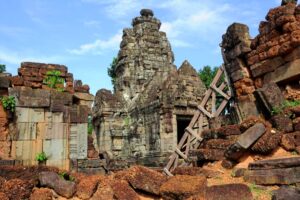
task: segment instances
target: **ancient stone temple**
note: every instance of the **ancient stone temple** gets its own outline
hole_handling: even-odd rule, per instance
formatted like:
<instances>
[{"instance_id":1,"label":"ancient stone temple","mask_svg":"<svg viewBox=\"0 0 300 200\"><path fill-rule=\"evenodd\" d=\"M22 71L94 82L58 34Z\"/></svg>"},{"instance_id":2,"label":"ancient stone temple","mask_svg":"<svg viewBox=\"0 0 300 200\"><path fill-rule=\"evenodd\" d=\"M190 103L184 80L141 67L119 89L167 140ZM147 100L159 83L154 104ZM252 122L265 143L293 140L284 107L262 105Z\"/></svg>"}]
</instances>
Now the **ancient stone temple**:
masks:
<instances>
[{"instance_id":1,"label":"ancient stone temple","mask_svg":"<svg viewBox=\"0 0 300 200\"><path fill-rule=\"evenodd\" d=\"M123 37L117 59L115 89L114 93L104 89L99 90L96 95L93 110L93 120L95 127L100 151L105 152L113 158L120 158L126 159L130 158L143 164L154 165L159 165L159 160L163 164L164 159L173 151L184 132L185 128L189 123L197 106L201 101L206 89L204 85L199 78L195 69L186 60L178 70L174 64L174 56L167 38L166 33L159 31L161 23L154 15L152 10L144 9L140 11L141 16L134 18L132 22L132 28L127 28L123 30Z\"/></svg>"}]
</instances>

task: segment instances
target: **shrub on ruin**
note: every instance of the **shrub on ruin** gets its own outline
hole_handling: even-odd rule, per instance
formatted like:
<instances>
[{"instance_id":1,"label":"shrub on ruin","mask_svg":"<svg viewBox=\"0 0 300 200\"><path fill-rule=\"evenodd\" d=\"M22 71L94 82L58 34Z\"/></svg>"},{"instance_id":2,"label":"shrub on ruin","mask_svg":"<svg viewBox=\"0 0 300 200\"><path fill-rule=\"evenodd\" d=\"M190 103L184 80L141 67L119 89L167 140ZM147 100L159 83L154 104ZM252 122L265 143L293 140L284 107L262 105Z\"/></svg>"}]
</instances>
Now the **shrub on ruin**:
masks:
<instances>
[{"instance_id":1,"label":"shrub on ruin","mask_svg":"<svg viewBox=\"0 0 300 200\"><path fill-rule=\"evenodd\" d=\"M39 162L43 162L47 160L47 156L46 156L45 152L40 152L42 153L38 153L36 156L35 160Z\"/></svg>"},{"instance_id":2,"label":"shrub on ruin","mask_svg":"<svg viewBox=\"0 0 300 200\"><path fill-rule=\"evenodd\" d=\"M2 73L6 71L6 66L4 64L0 64L0 73Z\"/></svg>"},{"instance_id":3,"label":"shrub on ruin","mask_svg":"<svg viewBox=\"0 0 300 200\"><path fill-rule=\"evenodd\" d=\"M12 112L16 111L15 110L16 103L15 98L14 96L5 96L1 98L2 105L5 110L10 110Z\"/></svg>"},{"instance_id":4,"label":"shrub on ruin","mask_svg":"<svg viewBox=\"0 0 300 200\"><path fill-rule=\"evenodd\" d=\"M64 85L65 81L64 78L61 77L61 72L57 70L51 70L53 71L48 71L46 74L46 76L44 80L43 79L43 83L44 83L49 87L57 90L58 91L63 91L63 88L60 88L59 85Z\"/></svg>"}]
</instances>

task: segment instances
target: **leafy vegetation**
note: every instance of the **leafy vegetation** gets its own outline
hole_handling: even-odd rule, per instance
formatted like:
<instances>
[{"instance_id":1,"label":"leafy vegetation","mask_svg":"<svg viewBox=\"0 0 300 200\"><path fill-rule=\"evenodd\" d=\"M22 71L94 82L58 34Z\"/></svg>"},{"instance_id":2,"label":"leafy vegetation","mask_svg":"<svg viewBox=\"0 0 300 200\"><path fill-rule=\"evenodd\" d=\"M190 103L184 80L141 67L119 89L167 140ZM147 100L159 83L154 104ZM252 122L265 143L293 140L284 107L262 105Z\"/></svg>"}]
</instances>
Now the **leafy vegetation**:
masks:
<instances>
[{"instance_id":1,"label":"leafy vegetation","mask_svg":"<svg viewBox=\"0 0 300 200\"><path fill-rule=\"evenodd\" d=\"M43 152L39 153L36 155L36 156L35 160L39 162L42 162L47 160L47 157L45 153Z\"/></svg>"},{"instance_id":2,"label":"leafy vegetation","mask_svg":"<svg viewBox=\"0 0 300 200\"><path fill-rule=\"evenodd\" d=\"M218 70L218 67L213 67L206 65L208 66L205 66L201 69L198 71L198 74L203 83L205 84L206 88L208 88L213 80Z\"/></svg>"},{"instance_id":3,"label":"leafy vegetation","mask_svg":"<svg viewBox=\"0 0 300 200\"><path fill-rule=\"evenodd\" d=\"M88 118L88 134L91 135L93 131L92 118L90 115Z\"/></svg>"},{"instance_id":4,"label":"leafy vegetation","mask_svg":"<svg viewBox=\"0 0 300 200\"><path fill-rule=\"evenodd\" d=\"M10 110L12 112L16 111L15 110L16 103L15 98L14 96L5 96L1 98L2 105L5 110Z\"/></svg>"},{"instance_id":5,"label":"leafy vegetation","mask_svg":"<svg viewBox=\"0 0 300 200\"><path fill-rule=\"evenodd\" d=\"M299 106L300 104L300 100L289 101L287 100L283 102L281 106L273 108L271 113L272 115L276 115L282 113L286 108Z\"/></svg>"},{"instance_id":6,"label":"leafy vegetation","mask_svg":"<svg viewBox=\"0 0 300 200\"><path fill-rule=\"evenodd\" d=\"M65 180L69 181L73 181L71 182L75 181L75 178L66 172L62 171L64 172L60 172L58 175Z\"/></svg>"},{"instance_id":7,"label":"leafy vegetation","mask_svg":"<svg viewBox=\"0 0 300 200\"><path fill-rule=\"evenodd\" d=\"M0 64L0 73L2 73L6 71L6 65L2 64Z\"/></svg>"},{"instance_id":8,"label":"leafy vegetation","mask_svg":"<svg viewBox=\"0 0 300 200\"><path fill-rule=\"evenodd\" d=\"M49 87L55 89L58 91L63 91L63 88L60 88L57 86L62 85L65 83L64 77L63 79L61 76L61 72L57 70L51 70L53 71L48 71L46 74L46 76L44 80L42 81Z\"/></svg>"},{"instance_id":9,"label":"leafy vegetation","mask_svg":"<svg viewBox=\"0 0 300 200\"><path fill-rule=\"evenodd\" d=\"M108 74L111 78L112 83L115 90L116 73L117 61L118 63L118 61L116 57L114 57L111 64L110 63L110 67L108 69Z\"/></svg>"}]
</instances>

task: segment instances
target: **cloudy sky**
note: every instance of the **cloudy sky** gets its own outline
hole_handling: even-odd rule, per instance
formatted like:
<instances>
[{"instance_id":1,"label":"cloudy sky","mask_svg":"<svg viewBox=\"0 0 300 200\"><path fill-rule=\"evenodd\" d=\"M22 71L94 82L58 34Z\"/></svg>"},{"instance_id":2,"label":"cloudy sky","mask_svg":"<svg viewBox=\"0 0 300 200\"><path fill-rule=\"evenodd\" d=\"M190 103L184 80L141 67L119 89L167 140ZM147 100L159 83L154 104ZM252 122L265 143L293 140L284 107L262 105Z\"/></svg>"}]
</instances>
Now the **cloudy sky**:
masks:
<instances>
[{"instance_id":1,"label":"cloudy sky","mask_svg":"<svg viewBox=\"0 0 300 200\"><path fill-rule=\"evenodd\" d=\"M117 55L122 34L122 28L131 27L131 19L138 16L141 8L149 8L153 10L156 17L161 20L162 24L161 30L166 32L175 55L175 63L178 67L186 58L197 70L205 65L218 66L222 64L219 45L223 34L231 23L238 22L247 24L250 28L251 37L254 37L257 33L259 22L263 20L269 9L280 5L281 0L157 0L0 0L1 15L0 22L0 64L5 64L8 72L16 74L21 61L31 61L62 64L66 65L73 74L76 79L81 79L91 87L91 92L95 94L98 89L105 88L112 89L111 82L107 74L107 68L111 62L113 57Z\"/></svg>"}]
</instances>

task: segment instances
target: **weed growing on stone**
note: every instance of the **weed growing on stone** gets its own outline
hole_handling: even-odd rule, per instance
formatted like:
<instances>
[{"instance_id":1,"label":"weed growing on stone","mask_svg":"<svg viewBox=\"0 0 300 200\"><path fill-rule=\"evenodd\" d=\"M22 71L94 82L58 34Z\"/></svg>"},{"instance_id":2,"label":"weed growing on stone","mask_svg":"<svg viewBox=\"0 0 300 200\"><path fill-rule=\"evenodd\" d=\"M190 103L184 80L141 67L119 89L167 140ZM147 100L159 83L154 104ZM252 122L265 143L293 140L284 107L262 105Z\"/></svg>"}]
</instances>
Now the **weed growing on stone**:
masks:
<instances>
[{"instance_id":1,"label":"weed growing on stone","mask_svg":"<svg viewBox=\"0 0 300 200\"><path fill-rule=\"evenodd\" d=\"M63 88L59 88L58 85L63 85L65 81L62 77L59 76L61 76L61 72L57 70L51 70L53 71L48 71L46 74L46 76L44 80L42 81L49 87L55 89L62 92L64 90Z\"/></svg>"},{"instance_id":2,"label":"weed growing on stone","mask_svg":"<svg viewBox=\"0 0 300 200\"><path fill-rule=\"evenodd\" d=\"M4 109L6 110L10 110L12 112L16 111L15 110L16 103L15 98L16 97L11 96L5 96L1 98L1 101Z\"/></svg>"}]
</instances>

